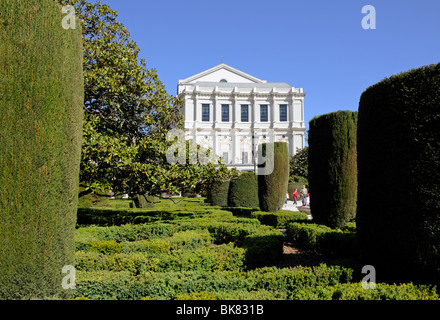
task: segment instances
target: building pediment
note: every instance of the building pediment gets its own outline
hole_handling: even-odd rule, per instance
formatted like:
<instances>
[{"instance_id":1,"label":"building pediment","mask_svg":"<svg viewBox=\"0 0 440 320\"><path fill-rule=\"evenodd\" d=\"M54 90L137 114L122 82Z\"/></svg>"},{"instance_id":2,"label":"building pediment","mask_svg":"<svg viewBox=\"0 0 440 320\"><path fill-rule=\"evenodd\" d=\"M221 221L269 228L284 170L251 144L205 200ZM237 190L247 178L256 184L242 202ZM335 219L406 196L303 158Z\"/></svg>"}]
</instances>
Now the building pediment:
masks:
<instances>
[{"instance_id":1,"label":"building pediment","mask_svg":"<svg viewBox=\"0 0 440 320\"><path fill-rule=\"evenodd\" d=\"M183 80L179 80L179 85L192 84L199 82L212 82L225 83L223 82L232 83L251 83L255 84L262 83L267 83L267 81L259 79L241 71L222 63L210 69L195 75Z\"/></svg>"}]
</instances>

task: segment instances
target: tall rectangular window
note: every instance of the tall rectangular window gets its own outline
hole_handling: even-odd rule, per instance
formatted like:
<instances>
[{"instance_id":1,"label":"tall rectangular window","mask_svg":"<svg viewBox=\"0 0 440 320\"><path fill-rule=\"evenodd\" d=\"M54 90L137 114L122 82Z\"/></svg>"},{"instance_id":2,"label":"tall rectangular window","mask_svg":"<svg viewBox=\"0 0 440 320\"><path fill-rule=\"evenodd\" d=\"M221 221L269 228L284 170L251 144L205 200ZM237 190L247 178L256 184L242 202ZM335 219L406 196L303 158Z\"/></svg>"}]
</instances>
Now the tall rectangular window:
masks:
<instances>
[{"instance_id":1,"label":"tall rectangular window","mask_svg":"<svg viewBox=\"0 0 440 320\"><path fill-rule=\"evenodd\" d=\"M223 152L222 161L223 164L228 164L229 162L228 156L228 152Z\"/></svg>"},{"instance_id":2,"label":"tall rectangular window","mask_svg":"<svg viewBox=\"0 0 440 320\"><path fill-rule=\"evenodd\" d=\"M229 105L223 105L221 106L222 114L222 122L229 122Z\"/></svg>"},{"instance_id":3,"label":"tall rectangular window","mask_svg":"<svg viewBox=\"0 0 440 320\"><path fill-rule=\"evenodd\" d=\"M268 105L261 105L260 108L260 122L268 122Z\"/></svg>"},{"instance_id":4,"label":"tall rectangular window","mask_svg":"<svg viewBox=\"0 0 440 320\"><path fill-rule=\"evenodd\" d=\"M249 106L247 105L241 105L241 122L248 122L249 120Z\"/></svg>"},{"instance_id":5,"label":"tall rectangular window","mask_svg":"<svg viewBox=\"0 0 440 320\"><path fill-rule=\"evenodd\" d=\"M242 155L242 164L247 164L248 162L248 152L243 152Z\"/></svg>"},{"instance_id":6,"label":"tall rectangular window","mask_svg":"<svg viewBox=\"0 0 440 320\"><path fill-rule=\"evenodd\" d=\"M287 105L281 105L279 106L280 108L280 122L287 122Z\"/></svg>"},{"instance_id":7,"label":"tall rectangular window","mask_svg":"<svg viewBox=\"0 0 440 320\"><path fill-rule=\"evenodd\" d=\"M209 122L210 120L210 105L208 104L202 104L202 121L205 122Z\"/></svg>"}]
</instances>

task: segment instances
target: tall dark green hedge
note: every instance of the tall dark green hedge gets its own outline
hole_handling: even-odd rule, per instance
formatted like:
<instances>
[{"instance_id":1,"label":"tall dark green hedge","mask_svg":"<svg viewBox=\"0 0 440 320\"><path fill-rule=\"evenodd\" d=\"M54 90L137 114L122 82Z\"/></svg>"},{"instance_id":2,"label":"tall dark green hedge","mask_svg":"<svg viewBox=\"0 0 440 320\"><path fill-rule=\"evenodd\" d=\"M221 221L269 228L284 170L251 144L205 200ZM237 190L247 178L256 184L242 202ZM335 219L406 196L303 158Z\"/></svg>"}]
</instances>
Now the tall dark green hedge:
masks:
<instances>
[{"instance_id":1,"label":"tall dark green hedge","mask_svg":"<svg viewBox=\"0 0 440 320\"><path fill-rule=\"evenodd\" d=\"M228 206L228 197L230 182L230 180L225 180L227 181L214 183L210 188L207 193L207 199L209 203L214 206L220 206L224 207Z\"/></svg>"},{"instance_id":2,"label":"tall dark green hedge","mask_svg":"<svg viewBox=\"0 0 440 320\"><path fill-rule=\"evenodd\" d=\"M362 250L364 262L375 266L379 280L388 281L420 281L440 284L440 64L435 64L408 71L385 79L367 89L361 96L359 108L358 139L358 176L359 180L358 199L357 226L359 240Z\"/></svg>"},{"instance_id":3,"label":"tall dark green hedge","mask_svg":"<svg viewBox=\"0 0 440 320\"><path fill-rule=\"evenodd\" d=\"M260 147L262 151L262 156L267 158L266 164L259 165L259 168L269 165L270 167L273 163L273 173L266 175L258 175L258 182L259 204L261 211L270 212L278 212L283 206L286 197L289 175L289 156L287 143L282 142L273 143L273 157L269 156L269 152L268 143L263 143Z\"/></svg>"},{"instance_id":4,"label":"tall dark green hedge","mask_svg":"<svg viewBox=\"0 0 440 320\"><path fill-rule=\"evenodd\" d=\"M75 245L74 240L79 179L79 166L81 147L84 95L82 65L82 38L79 22L76 29L65 30L62 26L63 15L60 7L52 0L1 0L0 5L0 221L0 299L28 299L33 297L62 296L66 293L62 288L62 267L74 264Z\"/></svg>"},{"instance_id":5,"label":"tall dark green hedge","mask_svg":"<svg viewBox=\"0 0 440 320\"><path fill-rule=\"evenodd\" d=\"M356 215L357 187L357 129L358 113L349 111L338 111L316 117L310 121L309 136L308 173L311 211L313 218L317 223L326 225L332 228L342 228L346 222L354 219Z\"/></svg>"},{"instance_id":6,"label":"tall dark green hedge","mask_svg":"<svg viewBox=\"0 0 440 320\"><path fill-rule=\"evenodd\" d=\"M259 208L258 189L258 180L256 174L253 172L243 172L240 176L236 178L231 180L229 188L228 199L228 206L233 207Z\"/></svg>"}]
</instances>

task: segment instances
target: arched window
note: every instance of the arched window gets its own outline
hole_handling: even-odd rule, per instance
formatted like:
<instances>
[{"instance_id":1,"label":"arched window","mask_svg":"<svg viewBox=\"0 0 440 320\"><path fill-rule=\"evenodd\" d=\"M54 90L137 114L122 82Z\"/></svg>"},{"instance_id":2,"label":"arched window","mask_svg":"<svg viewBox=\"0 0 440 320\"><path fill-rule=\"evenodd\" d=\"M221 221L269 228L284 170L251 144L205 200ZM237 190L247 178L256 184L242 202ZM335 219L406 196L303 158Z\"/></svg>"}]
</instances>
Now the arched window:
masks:
<instances>
[{"instance_id":1,"label":"arched window","mask_svg":"<svg viewBox=\"0 0 440 320\"><path fill-rule=\"evenodd\" d=\"M229 82L225 79L223 79L219 81L221 82L219 83L225 83Z\"/></svg>"}]
</instances>

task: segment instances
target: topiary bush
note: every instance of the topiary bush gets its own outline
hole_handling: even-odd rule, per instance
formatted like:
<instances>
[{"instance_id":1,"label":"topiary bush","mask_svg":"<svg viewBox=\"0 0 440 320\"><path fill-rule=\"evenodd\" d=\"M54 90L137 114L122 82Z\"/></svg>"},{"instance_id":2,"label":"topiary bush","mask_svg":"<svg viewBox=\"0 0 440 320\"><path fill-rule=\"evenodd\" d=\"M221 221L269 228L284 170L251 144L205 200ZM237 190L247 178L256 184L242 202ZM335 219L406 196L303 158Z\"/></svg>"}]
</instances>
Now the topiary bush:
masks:
<instances>
[{"instance_id":1,"label":"topiary bush","mask_svg":"<svg viewBox=\"0 0 440 320\"><path fill-rule=\"evenodd\" d=\"M358 165L359 185L357 223L358 234L364 261L376 267L378 277L388 281L418 281L440 284L440 139L440 64L435 64L408 71L385 79L367 89L361 96L359 107L358 140ZM383 210L370 210L374 197L374 206Z\"/></svg>"},{"instance_id":2,"label":"topiary bush","mask_svg":"<svg viewBox=\"0 0 440 320\"><path fill-rule=\"evenodd\" d=\"M312 215L315 222L326 225L332 228L340 228L347 222L354 219L356 215L357 187L357 149L356 145L357 137L357 112L345 111L339 111L313 118L310 122L309 136L308 173L310 196L314 200L310 202Z\"/></svg>"},{"instance_id":3,"label":"topiary bush","mask_svg":"<svg viewBox=\"0 0 440 320\"><path fill-rule=\"evenodd\" d=\"M224 207L228 206L228 196L229 192L230 180L225 180L227 181L214 183L208 191L207 194L207 201L213 206L219 206Z\"/></svg>"},{"instance_id":4,"label":"topiary bush","mask_svg":"<svg viewBox=\"0 0 440 320\"><path fill-rule=\"evenodd\" d=\"M258 183L259 205L261 211L268 212L278 212L283 206L286 197L289 175L289 156L287 143L282 142L275 142L272 147L265 143L260 145L262 157L267 158L265 164L259 165L259 168L267 167L273 167L273 172L267 175L260 174L258 177ZM273 156L269 155L269 150L273 150Z\"/></svg>"},{"instance_id":5,"label":"topiary bush","mask_svg":"<svg viewBox=\"0 0 440 320\"><path fill-rule=\"evenodd\" d=\"M74 236L78 195L83 113L84 89L81 29L78 22L76 29L63 29L61 7L51 0L1 0L0 5L0 113L0 223L0 299L25 299L64 295L68 290L62 289L62 267L74 264L75 243Z\"/></svg>"},{"instance_id":6,"label":"topiary bush","mask_svg":"<svg viewBox=\"0 0 440 320\"><path fill-rule=\"evenodd\" d=\"M258 208L259 204L258 193L258 180L256 175L252 172L243 172L240 176L236 178L231 180L228 193L228 206L233 207L239 207Z\"/></svg>"}]
</instances>

